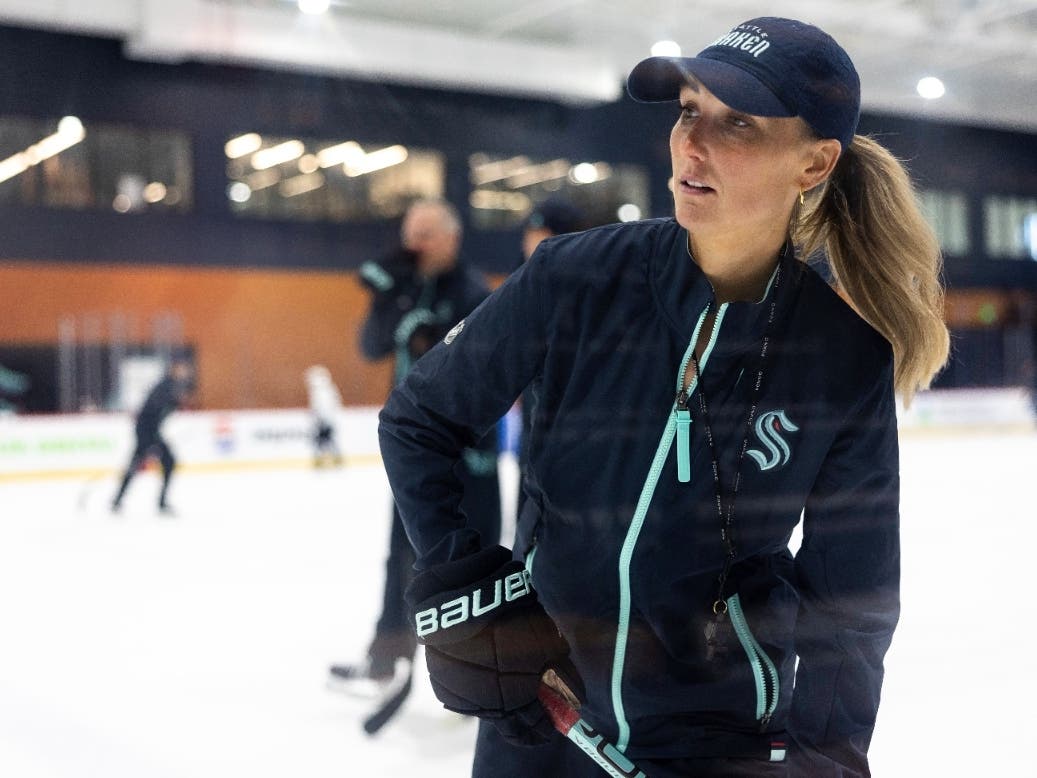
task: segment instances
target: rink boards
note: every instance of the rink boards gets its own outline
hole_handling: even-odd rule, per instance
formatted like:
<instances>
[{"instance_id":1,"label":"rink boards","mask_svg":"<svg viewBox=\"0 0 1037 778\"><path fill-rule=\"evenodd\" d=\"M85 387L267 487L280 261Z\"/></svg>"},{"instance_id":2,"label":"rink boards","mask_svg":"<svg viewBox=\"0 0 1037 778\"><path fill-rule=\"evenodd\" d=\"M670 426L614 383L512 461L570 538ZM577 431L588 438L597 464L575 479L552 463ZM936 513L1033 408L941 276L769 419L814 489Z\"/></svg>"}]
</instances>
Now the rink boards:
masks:
<instances>
[{"instance_id":1,"label":"rink boards","mask_svg":"<svg viewBox=\"0 0 1037 778\"><path fill-rule=\"evenodd\" d=\"M305 409L277 410L189 411L175 413L164 424L163 433L184 469L212 470L291 467L309 465L312 459L313 420ZM114 472L125 465L134 444L133 421L127 414L91 414L40 416L0 416L0 480L70 477ZM943 434L1024 432L1034 430L1034 408L1028 390L1010 388L942 391L921 393L908 409L898 409L902 434ZM378 460L377 407L365 406L342 410L335 435L347 464L368 464Z\"/></svg>"},{"instance_id":2,"label":"rink boards","mask_svg":"<svg viewBox=\"0 0 1037 778\"><path fill-rule=\"evenodd\" d=\"M164 424L162 432L183 468L208 470L309 465L312 458L314 425L309 413L301 409L280 410L192 411L174 413ZM93 414L38 416L0 416L0 480L82 476L110 472L123 468L134 446L133 420L128 414ZM377 408L365 407L342 410L335 435L347 464L377 461Z\"/></svg>"}]
</instances>

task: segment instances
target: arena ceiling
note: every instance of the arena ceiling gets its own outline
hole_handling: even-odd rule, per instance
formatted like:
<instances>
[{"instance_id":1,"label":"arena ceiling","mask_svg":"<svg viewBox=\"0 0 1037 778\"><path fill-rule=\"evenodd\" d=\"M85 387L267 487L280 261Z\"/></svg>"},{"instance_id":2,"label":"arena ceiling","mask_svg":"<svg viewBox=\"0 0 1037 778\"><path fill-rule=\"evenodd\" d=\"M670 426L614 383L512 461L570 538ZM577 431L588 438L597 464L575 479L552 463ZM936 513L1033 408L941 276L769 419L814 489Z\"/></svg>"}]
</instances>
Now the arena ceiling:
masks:
<instances>
[{"instance_id":1,"label":"arena ceiling","mask_svg":"<svg viewBox=\"0 0 1037 778\"><path fill-rule=\"evenodd\" d=\"M770 2L735 0L332 0L329 11L320 15L301 14L295 0L91 0L82 4L65 0L0 0L0 23L122 38L129 57L164 62L196 61L247 64L439 86L542 97L576 103L595 103L619 98L625 74L660 40L675 40L691 55L736 23L760 15L790 16L814 23L831 32L851 54L862 76L864 109L1037 132L1037 0L793 0ZM934 101L921 98L915 88L922 76L938 76L946 85L946 95Z\"/></svg>"}]
</instances>

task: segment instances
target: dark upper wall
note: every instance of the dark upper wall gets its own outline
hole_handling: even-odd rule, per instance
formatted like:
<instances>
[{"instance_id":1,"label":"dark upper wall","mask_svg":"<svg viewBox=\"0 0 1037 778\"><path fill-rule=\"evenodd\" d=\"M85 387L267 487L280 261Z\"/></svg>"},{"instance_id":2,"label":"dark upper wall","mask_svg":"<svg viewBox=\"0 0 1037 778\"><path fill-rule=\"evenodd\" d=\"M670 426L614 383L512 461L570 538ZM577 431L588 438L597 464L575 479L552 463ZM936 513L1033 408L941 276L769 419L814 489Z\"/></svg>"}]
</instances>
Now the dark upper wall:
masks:
<instances>
[{"instance_id":1,"label":"dark upper wall","mask_svg":"<svg viewBox=\"0 0 1037 778\"><path fill-rule=\"evenodd\" d=\"M637 163L651 171L652 216L671 213L666 183L669 174L668 131L674 115L673 106L641 106L628 101L590 108L571 107L544 101L402 86L266 70L189 63L174 66L126 60L117 41L0 27L0 113L42 118L72 114L91 121L183 130L191 135L194 155L194 210L186 215L162 215L4 207L0 258L268 267L352 268L395 238L396 224L315 224L237 218L230 213L225 195L223 144L227 138L244 131L331 138L346 135L373 142L388 141L439 149L447 160L447 197L462 204L468 197L467 156L475 150ZM1037 196L1037 146L1032 135L866 114L860 131L875 135L907 163L921 186L966 191L970 199L975 231L981 229L980 200L985 193ZM952 284L1037 285L1037 263L987 261L978 253L967 259L949 259L948 268ZM469 230L464 249L472 260L490 270L507 271L517 256L517 234ZM972 243L981 251L983 242L974 234Z\"/></svg>"}]
</instances>

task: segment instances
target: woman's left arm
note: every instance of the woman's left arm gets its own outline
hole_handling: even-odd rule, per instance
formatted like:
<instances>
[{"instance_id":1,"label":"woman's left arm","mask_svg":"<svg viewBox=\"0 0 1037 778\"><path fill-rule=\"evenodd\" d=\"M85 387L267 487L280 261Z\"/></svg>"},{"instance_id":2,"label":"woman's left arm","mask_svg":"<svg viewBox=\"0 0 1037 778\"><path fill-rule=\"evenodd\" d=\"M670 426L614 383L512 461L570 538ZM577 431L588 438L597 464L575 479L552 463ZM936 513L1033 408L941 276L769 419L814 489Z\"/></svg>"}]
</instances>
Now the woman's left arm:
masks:
<instances>
[{"instance_id":1,"label":"woman's left arm","mask_svg":"<svg viewBox=\"0 0 1037 778\"><path fill-rule=\"evenodd\" d=\"M883 369L845 420L823 465L805 507L803 542L795 560L800 606L796 629L796 648L799 660L789 732L796 746L790 754L791 775L846 777L870 775L867 754L878 709L883 675L883 661L899 616L899 463L892 358L888 353Z\"/></svg>"}]
</instances>

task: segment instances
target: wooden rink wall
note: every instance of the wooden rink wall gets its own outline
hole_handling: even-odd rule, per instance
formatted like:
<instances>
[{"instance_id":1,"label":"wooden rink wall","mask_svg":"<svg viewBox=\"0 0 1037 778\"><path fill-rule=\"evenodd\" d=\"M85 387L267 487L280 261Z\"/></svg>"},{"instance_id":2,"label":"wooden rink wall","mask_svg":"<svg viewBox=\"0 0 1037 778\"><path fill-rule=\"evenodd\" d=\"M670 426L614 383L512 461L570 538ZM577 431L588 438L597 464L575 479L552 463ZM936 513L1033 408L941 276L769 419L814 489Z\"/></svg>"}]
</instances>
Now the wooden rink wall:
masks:
<instances>
[{"instance_id":1,"label":"wooden rink wall","mask_svg":"<svg viewBox=\"0 0 1037 778\"><path fill-rule=\"evenodd\" d=\"M347 405L381 405L392 381L390 359L373 364L361 357L358 333L367 310L368 296L358 282L355 272L303 271L115 265L94 265L5 261L0 264L0 297L4 313L0 317L0 342L12 345L40 345L57 343L59 319L68 315L125 313L136 318L142 327L137 336L148 338L147 323L156 315L173 312L182 317L184 342L194 347L199 376L192 406L202 409L303 407L308 404L303 374L310 365L323 364L329 369Z\"/></svg>"},{"instance_id":2,"label":"wooden rink wall","mask_svg":"<svg viewBox=\"0 0 1037 778\"><path fill-rule=\"evenodd\" d=\"M137 342L150 341L149 320L171 312L182 318L184 343L194 348L198 370L197 388L190 406L200 410L259 408L296 408L308 405L303 373L308 366L322 364L329 368L347 406L381 406L391 384L391 358L369 363L360 353L359 332L368 307L368 296L353 271L194 267L163 265L80 264L0 260L0 345L56 345L61 317L97 314L105 320L119 312L138 321ZM950 328L977 328L984 310L1000 323L1018 318L1018 311L1031 310L1035 298L1020 290L952 289L947 292L946 319ZM504 281L504 275L490 275L485 278L492 289Z\"/></svg>"}]
</instances>

